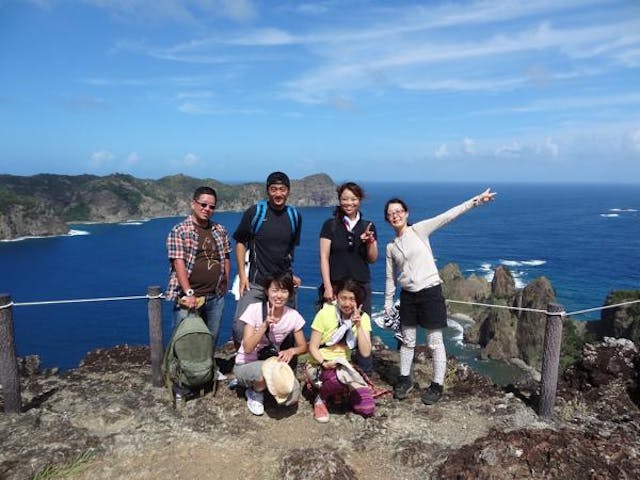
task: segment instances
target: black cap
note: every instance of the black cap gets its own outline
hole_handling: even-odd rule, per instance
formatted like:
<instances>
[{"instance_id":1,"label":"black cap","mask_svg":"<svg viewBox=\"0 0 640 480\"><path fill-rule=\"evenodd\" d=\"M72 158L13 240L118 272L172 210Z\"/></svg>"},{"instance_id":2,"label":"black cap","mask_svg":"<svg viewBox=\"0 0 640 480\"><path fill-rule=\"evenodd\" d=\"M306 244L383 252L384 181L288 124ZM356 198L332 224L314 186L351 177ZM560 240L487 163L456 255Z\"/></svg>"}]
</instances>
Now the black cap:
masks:
<instances>
[{"instance_id":1,"label":"black cap","mask_svg":"<svg viewBox=\"0 0 640 480\"><path fill-rule=\"evenodd\" d=\"M282 184L289 188L290 188L290 182L289 178L285 173L278 171L271 173L267 178L266 185L268 190L270 185L277 184Z\"/></svg>"}]
</instances>

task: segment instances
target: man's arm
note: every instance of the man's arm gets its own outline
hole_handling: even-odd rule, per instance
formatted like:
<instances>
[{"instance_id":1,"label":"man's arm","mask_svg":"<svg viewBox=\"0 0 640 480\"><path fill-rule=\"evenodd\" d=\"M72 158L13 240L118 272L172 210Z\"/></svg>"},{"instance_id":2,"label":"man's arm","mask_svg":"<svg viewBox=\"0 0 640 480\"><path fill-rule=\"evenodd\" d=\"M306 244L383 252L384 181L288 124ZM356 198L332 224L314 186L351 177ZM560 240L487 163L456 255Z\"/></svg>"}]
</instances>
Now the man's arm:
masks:
<instances>
[{"instance_id":1,"label":"man's arm","mask_svg":"<svg viewBox=\"0 0 640 480\"><path fill-rule=\"evenodd\" d=\"M245 268L245 261L247 250L245 243L238 242L235 247L236 261L239 280L239 293L241 297L245 292L249 290L249 282Z\"/></svg>"},{"instance_id":2,"label":"man's arm","mask_svg":"<svg viewBox=\"0 0 640 480\"><path fill-rule=\"evenodd\" d=\"M178 281L183 292L186 292L191 289L189 279L188 273L184 259L180 258L172 260L173 266L175 270ZM185 297L184 304L189 308L195 308L197 302L195 296L192 295Z\"/></svg>"}]
</instances>

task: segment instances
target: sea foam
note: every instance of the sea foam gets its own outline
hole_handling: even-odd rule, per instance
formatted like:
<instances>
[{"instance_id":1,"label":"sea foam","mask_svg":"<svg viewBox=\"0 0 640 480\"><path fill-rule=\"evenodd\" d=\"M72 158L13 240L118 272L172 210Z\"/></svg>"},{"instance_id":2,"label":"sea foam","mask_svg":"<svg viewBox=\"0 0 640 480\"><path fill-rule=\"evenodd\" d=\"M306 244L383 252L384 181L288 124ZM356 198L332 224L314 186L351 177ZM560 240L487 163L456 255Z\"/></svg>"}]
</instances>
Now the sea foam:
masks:
<instances>
[{"instance_id":1,"label":"sea foam","mask_svg":"<svg viewBox=\"0 0 640 480\"><path fill-rule=\"evenodd\" d=\"M68 233L59 235L37 236L25 236L19 237L12 239L4 239L0 240L0 242L17 242L26 240L37 239L44 239L58 237L78 236L85 235L90 235L90 232L87 231L71 229Z\"/></svg>"}]
</instances>

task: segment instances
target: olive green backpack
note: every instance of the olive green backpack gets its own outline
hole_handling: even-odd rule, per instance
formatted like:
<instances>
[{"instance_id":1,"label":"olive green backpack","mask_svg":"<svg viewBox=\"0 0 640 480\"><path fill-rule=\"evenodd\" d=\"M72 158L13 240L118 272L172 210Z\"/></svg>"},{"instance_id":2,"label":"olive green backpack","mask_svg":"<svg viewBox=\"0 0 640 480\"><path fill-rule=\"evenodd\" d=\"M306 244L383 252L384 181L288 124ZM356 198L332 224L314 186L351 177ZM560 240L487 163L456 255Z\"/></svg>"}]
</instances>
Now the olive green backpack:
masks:
<instances>
[{"instance_id":1,"label":"olive green backpack","mask_svg":"<svg viewBox=\"0 0 640 480\"><path fill-rule=\"evenodd\" d=\"M193 390L211 387L214 380L214 373L215 367L213 357L214 353L211 334L202 318L194 312L190 312L177 326L174 331L171 340L164 353L162 367L165 383L172 397L176 391ZM178 388L174 390L175 384Z\"/></svg>"}]
</instances>

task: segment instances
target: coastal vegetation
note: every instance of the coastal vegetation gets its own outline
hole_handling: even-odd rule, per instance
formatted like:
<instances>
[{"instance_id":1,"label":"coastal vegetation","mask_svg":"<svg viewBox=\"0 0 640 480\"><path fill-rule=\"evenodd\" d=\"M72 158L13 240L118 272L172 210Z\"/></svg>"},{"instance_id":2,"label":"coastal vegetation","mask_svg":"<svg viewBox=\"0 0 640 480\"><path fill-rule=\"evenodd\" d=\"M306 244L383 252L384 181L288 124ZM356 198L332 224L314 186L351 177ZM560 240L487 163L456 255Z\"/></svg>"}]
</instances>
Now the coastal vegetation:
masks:
<instances>
[{"instance_id":1,"label":"coastal vegetation","mask_svg":"<svg viewBox=\"0 0 640 480\"><path fill-rule=\"evenodd\" d=\"M44 174L29 176L0 175L0 240L29 236L57 235L67 233L69 222L117 222L187 214L192 192L201 185L211 185L218 193L218 211L239 211L245 209L264 195L264 184L255 182L235 185L226 184L212 178L196 178L180 174L161 178L157 180L141 179L125 174L117 173L105 176L81 175L75 176ZM335 195L335 184L327 174L316 174L292 181L290 203L299 206L325 206L333 204Z\"/></svg>"}]
</instances>

